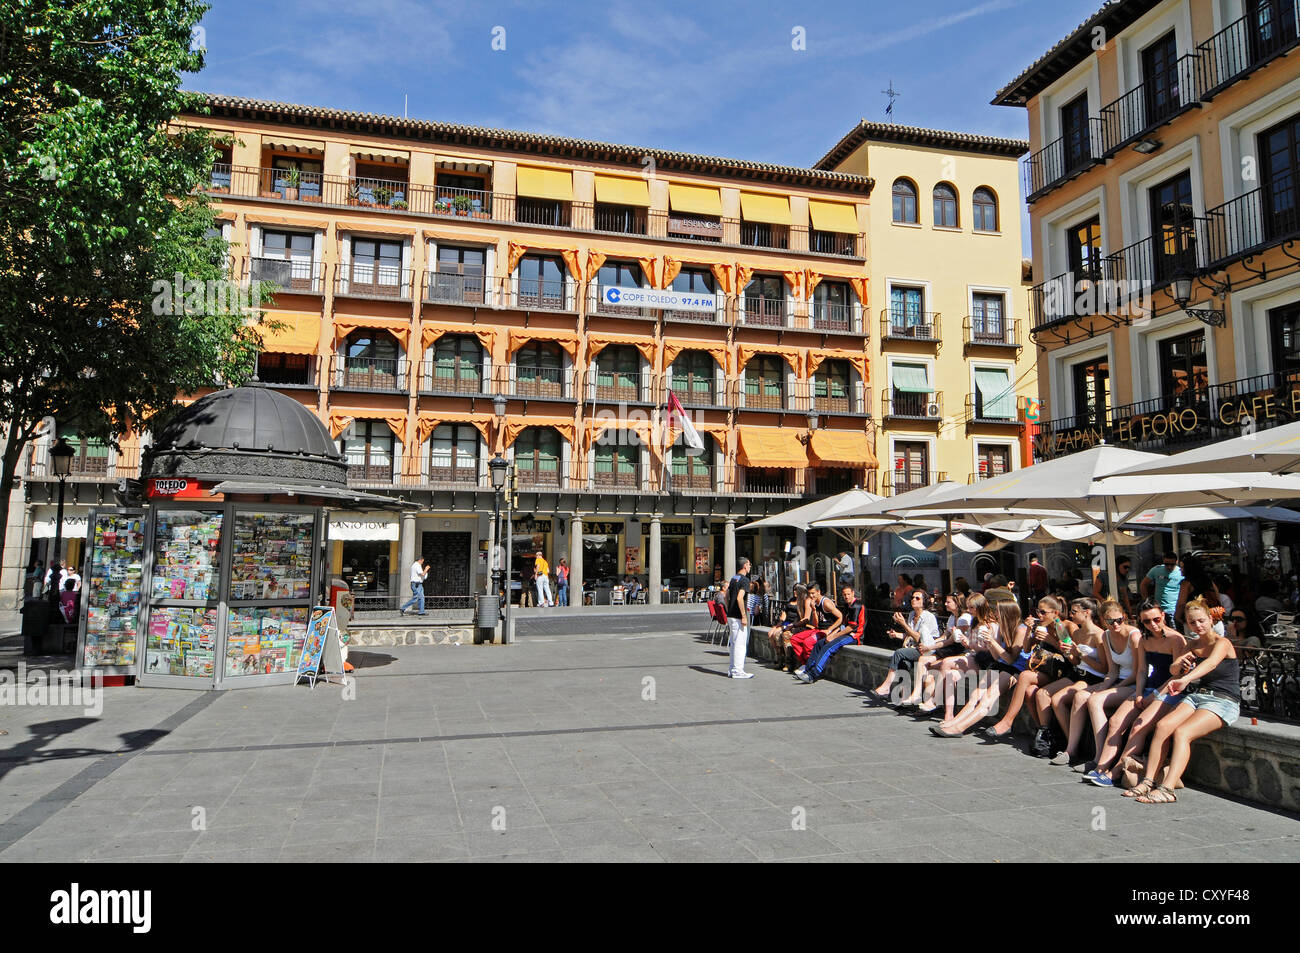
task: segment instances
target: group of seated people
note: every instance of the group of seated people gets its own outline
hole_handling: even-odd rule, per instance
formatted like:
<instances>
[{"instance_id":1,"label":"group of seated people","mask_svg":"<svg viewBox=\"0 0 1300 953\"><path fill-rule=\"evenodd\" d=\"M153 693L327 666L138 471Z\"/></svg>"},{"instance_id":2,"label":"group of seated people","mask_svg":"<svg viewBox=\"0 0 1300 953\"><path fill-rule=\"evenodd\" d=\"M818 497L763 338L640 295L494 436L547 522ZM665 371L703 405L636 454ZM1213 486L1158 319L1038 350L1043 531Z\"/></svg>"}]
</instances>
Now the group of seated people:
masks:
<instances>
[{"instance_id":1,"label":"group of seated people","mask_svg":"<svg viewBox=\"0 0 1300 953\"><path fill-rule=\"evenodd\" d=\"M1189 761L1192 742L1238 719L1241 694L1237 639L1226 636L1210 605L1199 597L1188 600L1182 611L1185 633L1175 630L1158 600L1142 602L1133 621L1115 600L1044 596L1024 619L1018 602L990 589L986 594L956 592L945 597L946 624L941 630L927 591L916 587L908 595L909 611L895 613L891 636L904 644L892 655L886 676L870 695L875 702L924 713L944 712L931 731L938 738L958 738L992 717L1004 699L1002 714L981 730L989 742L1008 741L1017 715L1024 709L1036 730L1029 752L1071 767L1095 786L1128 788L1123 794L1145 804L1174 803ZM839 606L813 583L797 587L784 621L768 630L774 666L808 683L820 678L830 657L844 645L861 641L866 613L852 586L844 585Z\"/></svg>"}]
</instances>

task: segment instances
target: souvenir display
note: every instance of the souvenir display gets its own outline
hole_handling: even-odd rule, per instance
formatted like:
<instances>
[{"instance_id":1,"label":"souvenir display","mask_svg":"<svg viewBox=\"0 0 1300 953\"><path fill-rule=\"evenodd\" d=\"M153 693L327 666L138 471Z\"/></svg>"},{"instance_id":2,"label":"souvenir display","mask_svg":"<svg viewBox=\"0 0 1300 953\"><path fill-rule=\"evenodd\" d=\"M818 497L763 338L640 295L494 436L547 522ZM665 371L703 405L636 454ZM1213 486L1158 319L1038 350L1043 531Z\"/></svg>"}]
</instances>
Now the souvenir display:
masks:
<instances>
[{"instance_id":1,"label":"souvenir display","mask_svg":"<svg viewBox=\"0 0 1300 953\"><path fill-rule=\"evenodd\" d=\"M156 517L151 595L152 599L214 601L219 597L218 586L222 524L222 513L160 509Z\"/></svg>"},{"instance_id":2,"label":"souvenir display","mask_svg":"<svg viewBox=\"0 0 1300 953\"><path fill-rule=\"evenodd\" d=\"M150 612L146 644L145 673L152 675L171 675L210 678L214 675L214 657L218 611L214 608L156 607Z\"/></svg>"},{"instance_id":3,"label":"souvenir display","mask_svg":"<svg viewBox=\"0 0 1300 953\"><path fill-rule=\"evenodd\" d=\"M286 599L311 599L312 551L315 518L309 513L237 513L234 520L230 586L230 601Z\"/></svg>"},{"instance_id":4,"label":"souvenir display","mask_svg":"<svg viewBox=\"0 0 1300 953\"><path fill-rule=\"evenodd\" d=\"M235 676L288 673L296 671L306 638L309 612L308 607L241 607L230 609L227 622L225 677Z\"/></svg>"},{"instance_id":5,"label":"souvenir display","mask_svg":"<svg viewBox=\"0 0 1300 953\"><path fill-rule=\"evenodd\" d=\"M144 551L144 517L136 515L99 514L95 520L88 574L82 585L87 614L82 664L92 667L135 665L138 634Z\"/></svg>"}]
</instances>

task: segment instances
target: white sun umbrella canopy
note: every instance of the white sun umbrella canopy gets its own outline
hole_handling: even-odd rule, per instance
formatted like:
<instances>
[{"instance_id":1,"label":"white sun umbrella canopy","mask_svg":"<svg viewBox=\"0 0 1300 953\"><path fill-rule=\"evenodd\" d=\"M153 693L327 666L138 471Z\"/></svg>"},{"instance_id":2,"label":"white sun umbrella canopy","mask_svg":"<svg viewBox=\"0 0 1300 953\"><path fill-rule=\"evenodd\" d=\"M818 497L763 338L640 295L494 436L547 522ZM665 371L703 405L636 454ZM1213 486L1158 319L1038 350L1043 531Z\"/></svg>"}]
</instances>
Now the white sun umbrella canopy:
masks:
<instances>
[{"instance_id":1,"label":"white sun umbrella canopy","mask_svg":"<svg viewBox=\"0 0 1300 953\"><path fill-rule=\"evenodd\" d=\"M1300 473L1300 421L1215 443L1168 456L1160 456L1157 460L1133 468L1133 474L1153 475L1157 474L1250 473L1291 474Z\"/></svg>"},{"instance_id":2,"label":"white sun umbrella canopy","mask_svg":"<svg viewBox=\"0 0 1300 953\"><path fill-rule=\"evenodd\" d=\"M1283 507L1269 506L1206 506L1202 507L1179 507L1144 511L1127 520L1129 524L1140 525L1173 526L1230 520L1256 520L1281 523L1300 523L1300 512Z\"/></svg>"},{"instance_id":3,"label":"white sun umbrella canopy","mask_svg":"<svg viewBox=\"0 0 1300 953\"><path fill-rule=\"evenodd\" d=\"M1159 507L1216 505L1300 496L1300 478L1254 474L1222 475L1214 473L1192 473L1173 476L1116 476L1162 459L1158 455L1103 445L1097 447L946 491L916 505L902 515L908 518L942 513L959 519L964 512L993 507L1020 510L1040 508L1052 512L1063 508L1076 513L1082 522L1095 521L1095 514L1101 514L1101 527L1106 537L1107 567L1113 567L1115 540L1108 534L1140 512Z\"/></svg>"},{"instance_id":4,"label":"white sun umbrella canopy","mask_svg":"<svg viewBox=\"0 0 1300 953\"><path fill-rule=\"evenodd\" d=\"M775 515L754 521L736 529L741 530L764 528L793 528L807 531L815 521L856 512L885 498L861 489L852 489L836 495L799 506Z\"/></svg>"}]
</instances>

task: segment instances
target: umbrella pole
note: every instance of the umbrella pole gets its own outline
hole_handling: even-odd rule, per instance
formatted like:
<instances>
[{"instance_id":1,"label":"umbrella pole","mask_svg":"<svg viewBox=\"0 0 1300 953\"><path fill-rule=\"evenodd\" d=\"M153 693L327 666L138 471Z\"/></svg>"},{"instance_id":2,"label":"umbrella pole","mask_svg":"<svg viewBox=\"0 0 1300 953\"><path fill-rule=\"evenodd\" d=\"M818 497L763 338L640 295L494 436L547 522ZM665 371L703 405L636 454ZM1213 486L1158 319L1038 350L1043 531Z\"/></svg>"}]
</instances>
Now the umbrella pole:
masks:
<instances>
[{"instance_id":1,"label":"umbrella pole","mask_svg":"<svg viewBox=\"0 0 1300 953\"><path fill-rule=\"evenodd\" d=\"M1111 585L1112 598L1116 598L1117 591L1117 574L1114 550L1114 541L1112 531L1112 520L1109 500L1104 508L1104 523L1106 562L1105 570L1108 574L1107 578Z\"/></svg>"},{"instance_id":2,"label":"umbrella pole","mask_svg":"<svg viewBox=\"0 0 1300 953\"><path fill-rule=\"evenodd\" d=\"M1181 554L1181 546L1179 537L1180 531L1180 524L1172 523L1170 528L1171 530L1172 540L1171 551Z\"/></svg>"},{"instance_id":3,"label":"umbrella pole","mask_svg":"<svg viewBox=\"0 0 1300 953\"><path fill-rule=\"evenodd\" d=\"M946 549L946 568L947 578L943 587L944 592L952 592L953 570L953 555L952 551L953 547L952 536L952 520L949 516L945 521Z\"/></svg>"}]
</instances>

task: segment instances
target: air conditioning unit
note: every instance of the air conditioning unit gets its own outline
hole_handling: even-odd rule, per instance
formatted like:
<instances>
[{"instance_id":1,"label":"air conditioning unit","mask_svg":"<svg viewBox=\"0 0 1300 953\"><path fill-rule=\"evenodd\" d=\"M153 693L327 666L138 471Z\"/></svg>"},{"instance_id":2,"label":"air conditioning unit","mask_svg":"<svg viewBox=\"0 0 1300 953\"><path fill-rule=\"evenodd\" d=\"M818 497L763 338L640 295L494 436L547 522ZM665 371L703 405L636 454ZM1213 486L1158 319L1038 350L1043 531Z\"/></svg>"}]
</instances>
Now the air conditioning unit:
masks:
<instances>
[{"instance_id":1,"label":"air conditioning unit","mask_svg":"<svg viewBox=\"0 0 1300 953\"><path fill-rule=\"evenodd\" d=\"M942 414L938 403L929 403L926 408L926 416L932 418L938 418Z\"/></svg>"}]
</instances>

